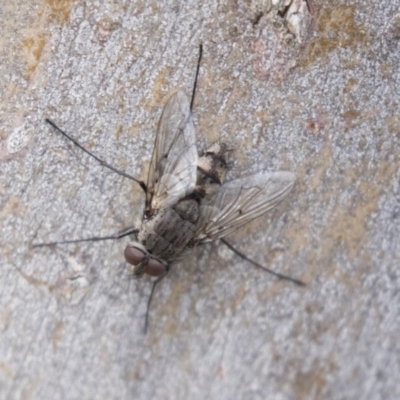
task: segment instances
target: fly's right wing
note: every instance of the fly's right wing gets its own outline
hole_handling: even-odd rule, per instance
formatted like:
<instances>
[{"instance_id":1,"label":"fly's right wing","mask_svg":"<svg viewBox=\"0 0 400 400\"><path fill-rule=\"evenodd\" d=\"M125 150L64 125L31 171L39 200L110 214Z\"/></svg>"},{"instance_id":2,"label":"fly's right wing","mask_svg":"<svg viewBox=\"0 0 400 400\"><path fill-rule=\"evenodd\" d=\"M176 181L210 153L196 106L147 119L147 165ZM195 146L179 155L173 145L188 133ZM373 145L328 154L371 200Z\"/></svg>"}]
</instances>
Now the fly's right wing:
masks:
<instances>
[{"instance_id":1,"label":"fly's right wing","mask_svg":"<svg viewBox=\"0 0 400 400\"><path fill-rule=\"evenodd\" d=\"M147 210L157 210L175 205L179 200L192 193L195 187L197 174L197 166L198 156L196 144L195 130L190 109L190 104L185 93L180 90L173 95L168 101L163 111L158 129L149 172L147 184L146 207Z\"/></svg>"},{"instance_id":2,"label":"fly's right wing","mask_svg":"<svg viewBox=\"0 0 400 400\"><path fill-rule=\"evenodd\" d=\"M263 172L257 174L228 182L222 185L217 193L203 200L200 207L200 217L198 221L195 239L195 244L201 244L222 238L245 224L267 212L281 202L291 190L295 180L294 174L287 172L275 172L273 173Z\"/></svg>"}]
</instances>

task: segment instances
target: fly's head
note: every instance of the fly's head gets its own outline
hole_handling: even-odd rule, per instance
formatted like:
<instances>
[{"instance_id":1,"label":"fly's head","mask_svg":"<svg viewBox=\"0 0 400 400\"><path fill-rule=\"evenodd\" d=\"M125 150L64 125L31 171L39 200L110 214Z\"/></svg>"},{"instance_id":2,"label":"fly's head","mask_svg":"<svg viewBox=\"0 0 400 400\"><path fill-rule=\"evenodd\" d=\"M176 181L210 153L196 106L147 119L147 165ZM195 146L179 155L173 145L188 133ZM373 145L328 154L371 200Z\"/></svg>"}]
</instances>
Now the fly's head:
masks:
<instances>
[{"instance_id":1,"label":"fly's head","mask_svg":"<svg viewBox=\"0 0 400 400\"><path fill-rule=\"evenodd\" d=\"M131 266L131 272L135 278L140 278L145 274L156 277L159 277L166 274L168 271L168 265L161 261L151 256L147 251L144 246L136 242L132 245L130 245L125 248L124 255L126 260Z\"/></svg>"}]
</instances>

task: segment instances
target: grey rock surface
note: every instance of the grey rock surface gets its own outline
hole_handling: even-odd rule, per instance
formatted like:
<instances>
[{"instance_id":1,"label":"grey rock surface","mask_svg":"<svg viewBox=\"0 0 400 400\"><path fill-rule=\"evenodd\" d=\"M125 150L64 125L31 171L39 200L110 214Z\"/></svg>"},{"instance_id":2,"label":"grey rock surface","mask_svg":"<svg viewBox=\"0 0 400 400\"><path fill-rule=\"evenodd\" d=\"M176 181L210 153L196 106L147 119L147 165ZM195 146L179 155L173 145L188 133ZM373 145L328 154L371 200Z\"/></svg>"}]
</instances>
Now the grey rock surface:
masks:
<instances>
[{"instance_id":1,"label":"grey rock surface","mask_svg":"<svg viewBox=\"0 0 400 400\"><path fill-rule=\"evenodd\" d=\"M292 16L266 1L143 2L123 1L38 1L1 3L0 74L0 246L0 399L400 399L400 273L400 169L399 165L400 1L307 1L293 0ZM218 139L234 147L230 179L263 170L288 170L297 173L297 182L291 195L273 212L228 237L229 241L259 262L276 271L306 281L305 288L280 281L238 258L218 242L195 250L191 257L175 266L155 293L147 336L142 332L151 279L131 280L122 252L130 239L33 249L33 243L111 234L140 223L144 202L143 194L135 184L103 168L45 124L44 118L51 118L94 153L121 170L145 180L162 106L176 89L192 90L199 43L203 43L204 53L193 111L200 149Z\"/></svg>"}]
</instances>

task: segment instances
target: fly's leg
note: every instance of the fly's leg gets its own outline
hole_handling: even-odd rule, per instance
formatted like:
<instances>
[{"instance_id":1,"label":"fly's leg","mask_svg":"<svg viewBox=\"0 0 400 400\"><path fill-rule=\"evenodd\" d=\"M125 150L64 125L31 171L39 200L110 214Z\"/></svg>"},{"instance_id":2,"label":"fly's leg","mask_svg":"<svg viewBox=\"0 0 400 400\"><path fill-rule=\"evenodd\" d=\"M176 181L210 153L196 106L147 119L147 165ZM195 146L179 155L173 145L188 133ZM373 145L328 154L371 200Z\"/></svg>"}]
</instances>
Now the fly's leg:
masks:
<instances>
[{"instance_id":1,"label":"fly's leg","mask_svg":"<svg viewBox=\"0 0 400 400\"><path fill-rule=\"evenodd\" d=\"M152 287L150 295L148 300L145 318L144 332L145 334L147 333L149 322L148 324L150 307L152 301L155 289L158 283L168 274L169 270L168 265L166 271L166 272L155 280Z\"/></svg>"},{"instance_id":2,"label":"fly's leg","mask_svg":"<svg viewBox=\"0 0 400 400\"><path fill-rule=\"evenodd\" d=\"M55 245L62 244L69 244L83 242L99 241L110 240L115 240L120 239L127 236L138 233L138 229L136 228L129 228L117 234L108 236L100 237L92 237L83 239L69 240L58 241L43 243L39 243L31 245L35 248L38 247L42 247Z\"/></svg>"},{"instance_id":3,"label":"fly's leg","mask_svg":"<svg viewBox=\"0 0 400 400\"><path fill-rule=\"evenodd\" d=\"M64 131L61 129L53 122L49 119L46 118L45 121L49 124L65 137L72 142L79 148L97 161L103 166L124 177L130 179L139 184L143 191L147 194L147 189L145 184L143 181L139 180L128 174L115 168L109 164L99 158L84 147L76 140L70 136Z\"/></svg>"},{"instance_id":4,"label":"fly's leg","mask_svg":"<svg viewBox=\"0 0 400 400\"><path fill-rule=\"evenodd\" d=\"M274 271L265 267L260 264L249 258L238 250L228 242L224 239L220 239L222 243L226 245L227 247L241 258L244 260L249 262L255 266L277 277L277 278L289 281L297 285L301 286L305 286L305 283L300 280L281 274Z\"/></svg>"},{"instance_id":5,"label":"fly's leg","mask_svg":"<svg viewBox=\"0 0 400 400\"><path fill-rule=\"evenodd\" d=\"M197 85L198 75L199 75L200 63L201 63L203 48L201 43L199 46L199 54L196 72L194 84L192 92L192 96L190 105L190 109L192 112L195 95Z\"/></svg>"}]
</instances>

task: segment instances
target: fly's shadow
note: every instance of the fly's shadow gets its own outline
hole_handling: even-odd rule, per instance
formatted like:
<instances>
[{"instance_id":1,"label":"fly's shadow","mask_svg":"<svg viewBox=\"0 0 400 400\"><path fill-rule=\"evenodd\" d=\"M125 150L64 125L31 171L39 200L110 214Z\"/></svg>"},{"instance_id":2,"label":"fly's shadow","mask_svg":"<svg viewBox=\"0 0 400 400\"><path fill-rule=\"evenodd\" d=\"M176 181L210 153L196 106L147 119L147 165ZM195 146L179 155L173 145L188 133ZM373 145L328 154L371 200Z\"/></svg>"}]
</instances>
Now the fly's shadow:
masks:
<instances>
[{"instance_id":1,"label":"fly's shadow","mask_svg":"<svg viewBox=\"0 0 400 400\"><path fill-rule=\"evenodd\" d=\"M187 256L192 248L218 239L238 256L244 260L280 279L286 280L301 286L305 284L301 281L273 271L252 260L229 243L224 237L249 222L259 217L280 203L290 192L295 180L294 174L287 172L262 172L225 183L225 178L228 167L226 156L229 151L226 144L217 142L210 146L200 157L196 145L195 129L192 118L192 111L202 56L202 46L200 45L196 72L190 103L184 91L180 90L171 96L164 108L159 124L148 175L146 183L112 166L89 151L49 119L45 119L53 128L102 165L116 173L137 183L145 194L145 206L141 227L131 227L120 233L102 237L96 236L88 238L35 244L34 247L41 247L92 241L115 240L132 235L137 239L125 248L124 254L134 277L139 278L146 274L155 277L148 301L145 318L145 331L147 331L150 307L156 286L168 274L171 265Z\"/></svg>"}]
</instances>

